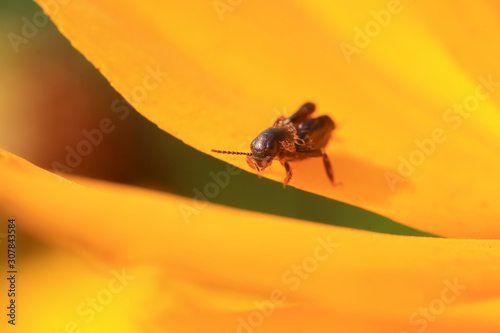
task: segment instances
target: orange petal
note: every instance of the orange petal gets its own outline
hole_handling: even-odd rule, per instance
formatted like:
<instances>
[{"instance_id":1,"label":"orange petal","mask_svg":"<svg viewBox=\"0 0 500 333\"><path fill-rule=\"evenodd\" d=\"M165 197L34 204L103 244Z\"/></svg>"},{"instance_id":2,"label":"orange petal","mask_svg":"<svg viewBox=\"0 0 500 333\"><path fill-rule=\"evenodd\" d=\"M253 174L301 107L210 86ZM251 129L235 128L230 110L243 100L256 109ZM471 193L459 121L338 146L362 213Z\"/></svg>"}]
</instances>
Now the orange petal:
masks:
<instances>
[{"instance_id":1,"label":"orange petal","mask_svg":"<svg viewBox=\"0 0 500 333\"><path fill-rule=\"evenodd\" d=\"M156 287L145 292L149 302L135 306L139 320L147 316L162 328L173 327L181 331L192 331L201 327L206 331L236 331L240 320L250 321L264 304L272 305L273 312L261 327L265 331L292 331L312 325L318 332L329 331L336 327L341 331L359 332L371 331L414 331L422 325L420 310L429 308L434 319L426 319L428 326L440 332L494 331L500 329L496 311L500 294L500 243L495 240L460 240L395 236L345 229L213 205L202 207L191 199L145 190L78 178L79 185L44 171L6 152L0 152L0 181L3 185L0 195L0 210L16 218L19 231L28 232L53 244L76 249L85 249L117 267L149 266L154 274L143 276L134 283ZM35 274L25 279L38 279Z\"/></svg>"},{"instance_id":2,"label":"orange petal","mask_svg":"<svg viewBox=\"0 0 500 333\"><path fill-rule=\"evenodd\" d=\"M113 1L104 3L97 1L75 2L57 6L46 5L40 0L42 6L72 43L93 62L134 107L163 129L203 152L213 149L245 150L256 135L272 123L278 113L289 114L306 100L317 101L319 113L330 114L340 125L338 134L342 142L329 144L328 153L333 161L339 187L328 184L321 162L317 159L293 163L294 176L292 186L365 208L425 231L453 237L495 238L500 236L499 207L495 201L499 188L493 180L500 165L497 155L500 141L497 82L500 72L494 62L500 54L495 43L476 43L477 48L456 47L457 43L465 45L480 32L482 40L495 40L498 21L491 13L490 2L480 2L465 8L458 6L437 11L433 4L402 3L403 10L393 15L390 23L371 38L368 46L356 42L356 27L364 29L375 21L372 11L386 10L390 2L375 1L353 4L297 1L296 5L276 3L239 3L220 16L212 3L189 5L185 2L151 2ZM477 100L479 104L468 117L449 110L455 104L472 103ZM359 49L348 64L340 46L343 42ZM284 178L283 170L278 166L262 175L280 181ZM250 171L243 158L216 156ZM493 28L465 33L484 18ZM460 25L462 34L459 39L441 31ZM482 62L484 54L488 66L471 65Z\"/></svg>"}]
</instances>

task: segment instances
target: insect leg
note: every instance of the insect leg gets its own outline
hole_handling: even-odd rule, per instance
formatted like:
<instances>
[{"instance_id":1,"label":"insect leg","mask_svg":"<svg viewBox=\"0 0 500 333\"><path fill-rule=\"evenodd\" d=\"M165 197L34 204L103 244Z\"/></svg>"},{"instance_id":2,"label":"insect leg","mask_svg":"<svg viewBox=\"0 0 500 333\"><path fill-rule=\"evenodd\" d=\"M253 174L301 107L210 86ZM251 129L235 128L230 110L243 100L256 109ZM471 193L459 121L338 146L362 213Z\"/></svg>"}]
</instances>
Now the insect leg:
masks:
<instances>
[{"instance_id":1,"label":"insect leg","mask_svg":"<svg viewBox=\"0 0 500 333\"><path fill-rule=\"evenodd\" d=\"M248 165L252 168L256 170L257 170L257 174L259 178L261 178L260 169L256 163L252 155L247 155L246 160Z\"/></svg>"},{"instance_id":2,"label":"insect leg","mask_svg":"<svg viewBox=\"0 0 500 333\"><path fill-rule=\"evenodd\" d=\"M308 102L304 104L297 110L297 111L288 118L283 121L284 126L285 125L291 123L296 127L300 124L304 122L305 120L309 119L311 115L315 110L316 108L314 103Z\"/></svg>"},{"instance_id":3,"label":"insect leg","mask_svg":"<svg viewBox=\"0 0 500 333\"><path fill-rule=\"evenodd\" d=\"M312 149L308 150L296 151L294 154L294 159L298 160L307 158L312 157L318 157L322 156L325 169L326 172L328 177L332 183L333 185L334 181L334 175L332 167L328 157L323 147L319 149Z\"/></svg>"},{"instance_id":4,"label":"insect leg","mask_svg":"<svg viewBox=\"0 0 500 333\"><path fill-rule=\"evenodd\" d=\"M282 161L282 163L285 168L286 172L286 176L284 179L283 184L283 188L286 188L286 186L289 182L291 179L293 174L290 166L288 162L286 161Z\"/></svg>"},{"instance_id":5,"label":"insect leg","mask_svg":"<svg viewBox=\"0 0 500 333\"><path fill-rule=\"evenodd\" d=\"M323 162L327 175L330 180L333 185L334 183L334 175L332 167L327 154L326 153L322 147Z\"/></svg>"},{"instance_id":6,"label":"insect leg","mask_svg":"<svg viewBox=\"0 0 500 333\"><path fill-rule=\"evenodd\" d=\"M323 153L324 149L320 148L319 149L315 149L297 150L293 155L293 159L295 160L299 160L308 158L313 157L319 157L323 155Z\"/></svg>"}]
</instances>

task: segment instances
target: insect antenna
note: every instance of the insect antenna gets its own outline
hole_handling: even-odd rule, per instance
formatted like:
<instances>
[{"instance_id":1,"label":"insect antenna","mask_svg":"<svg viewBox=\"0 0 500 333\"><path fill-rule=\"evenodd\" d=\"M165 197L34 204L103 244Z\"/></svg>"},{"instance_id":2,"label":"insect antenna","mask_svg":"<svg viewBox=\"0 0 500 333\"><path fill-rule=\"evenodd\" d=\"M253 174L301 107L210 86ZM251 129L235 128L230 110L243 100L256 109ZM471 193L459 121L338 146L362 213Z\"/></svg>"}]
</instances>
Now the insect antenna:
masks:
<instances>
[{"instance_id":1,"label":"insect antenna","mask_svg":"<svg viewBox=\"0 0 500 333\"><path fill-rule=\"evenodd\" d=\"M253 154L250 152L241 152L229 151L219 150L211 149L212 152L223 154L228 154L241 155L245 155L249 156Z\"/></svg>"}]
</instances>

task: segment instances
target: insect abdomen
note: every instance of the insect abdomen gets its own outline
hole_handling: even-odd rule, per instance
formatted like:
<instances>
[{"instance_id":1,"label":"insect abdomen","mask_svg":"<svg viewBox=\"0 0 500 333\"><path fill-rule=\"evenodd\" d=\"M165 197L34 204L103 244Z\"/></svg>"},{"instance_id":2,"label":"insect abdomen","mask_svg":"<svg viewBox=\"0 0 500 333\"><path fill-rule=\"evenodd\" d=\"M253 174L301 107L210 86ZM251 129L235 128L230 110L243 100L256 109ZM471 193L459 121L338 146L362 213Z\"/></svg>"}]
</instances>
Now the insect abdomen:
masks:
<instances>
[{"instance_id":1,"label":"insect abdomen","mask_svg":"<svg viewBox=\"0 0 500 333\"><path fill-rule=\"evenodd\" d=\"M297 136L301 139L307 139L312 145L311 149L323 148L326 146L330 138L332 132L335 128L335 124L331 118L326 115L324 115L317 118L310 119L303 122L298 128L297 132Z\"/></svg>"}]
</instances>

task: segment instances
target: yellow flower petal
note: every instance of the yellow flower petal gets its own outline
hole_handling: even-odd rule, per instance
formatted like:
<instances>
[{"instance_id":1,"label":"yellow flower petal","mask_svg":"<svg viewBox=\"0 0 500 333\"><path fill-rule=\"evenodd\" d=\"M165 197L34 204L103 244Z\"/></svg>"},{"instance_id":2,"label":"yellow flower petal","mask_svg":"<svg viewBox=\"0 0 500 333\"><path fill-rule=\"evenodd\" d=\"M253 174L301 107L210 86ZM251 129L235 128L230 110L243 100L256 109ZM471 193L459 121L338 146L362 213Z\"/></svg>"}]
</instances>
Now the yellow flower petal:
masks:
<instances>
[{"instance_id":1,"label":"yellow flower petal","mask_svg":"<svg viewBox=\"0 0 500 333\"><path fill-rule=\"evenodd\" d=\"M328 114L341 125L337 132L340 142L332 141L327 151L333 161L338 187L329 185L320 159L292 163L294 177L290 185L331 198L360 206L421 230L452 237L495 238L500 236L498 196L498 186L494 181L500 162L498 155L500 141L497 81L500 75L496 61L500 54L495 42L498 20L491 13L490 2L439 8L432 4L407 2L394 9L394 2L373 1L352 4L298 1L294 4L234 2L223 14L212 2L192 4L186 2L76 1L54 6L39 0L41 4L61 30L84 55L98 67L111 83L139 111L163 129L199 150L208 153L210 149L247 150L251 140L280 114L291 114L303 101L312 100L318 103L318 114ZM356 27L363 31L376 24L382 10L394 11L387 26L373 30L367 46L360 42ZM478 92L484 97L468 118L450 110L457 104L472 105ZM281 182L285 171L278 165L262 175ZM244 159L216 155L246 170L250 170ZM359 50L348 60L341 48L343 42ZM493 28L482 27L472 30L482 20ZM114 105L113 112L120 112L119 105Z\"/></svg>"},{"instance_id":2,"label":"yellow flower petal","mask_svg":"<svg viewBox=\"0 0 500 333\"><path fill-rule=\"evenodd\" d=\"M140 283L142 279L151 276L150 269L144 267L136 268L119 266L112 268L108 268L101 265L90 266L88 261L82 261L82 257L49 247L30 257L23 256L18 269L17 298L17 317L15 326L5 325L12 328L12 332L108 332L145 332L135 324L131 324L130 320L123 318L137 318L137 305L146 302L153 286ZM28 244L18 242L19 248ZM0 326L4 327L5 321ZM19 220L19 224L24 223Z\"/></svg>"},{"instance_id":3,"label":"yellow flower petal","mask_svg":"<svg viewBox=\"0 0 500 333\"><path fill-rule=\"evenodd\" d=\"M67 248L86 249L114 266L152 266L154 274L141 276L134 283L155 288L145 291L148 301L136 305L139 322L145 318L165 329L177 331L236 331L243 320L247 325L263 318L259 328L263 331L299 331L313 326L318 332L329 331L362 332L413 331L423 327L421 309L429 310L432 318L423 320L430 328L440 332L490 332L500 329L496 311L500 294L500 245L497 240L460 240L393 236L302 222L291 219L221 207L214 204L199 209L191 199L145 190L78 178L78 185L41 170L6 152L0 152L0 182L8 191L0 191L0 210L17 218L19 230ZM186 207L198 212L186 220ZM37 275L26 276L32 286ZM263 314L265 309L274 311L267 317Z\"/></svg>"}]
</instances>

